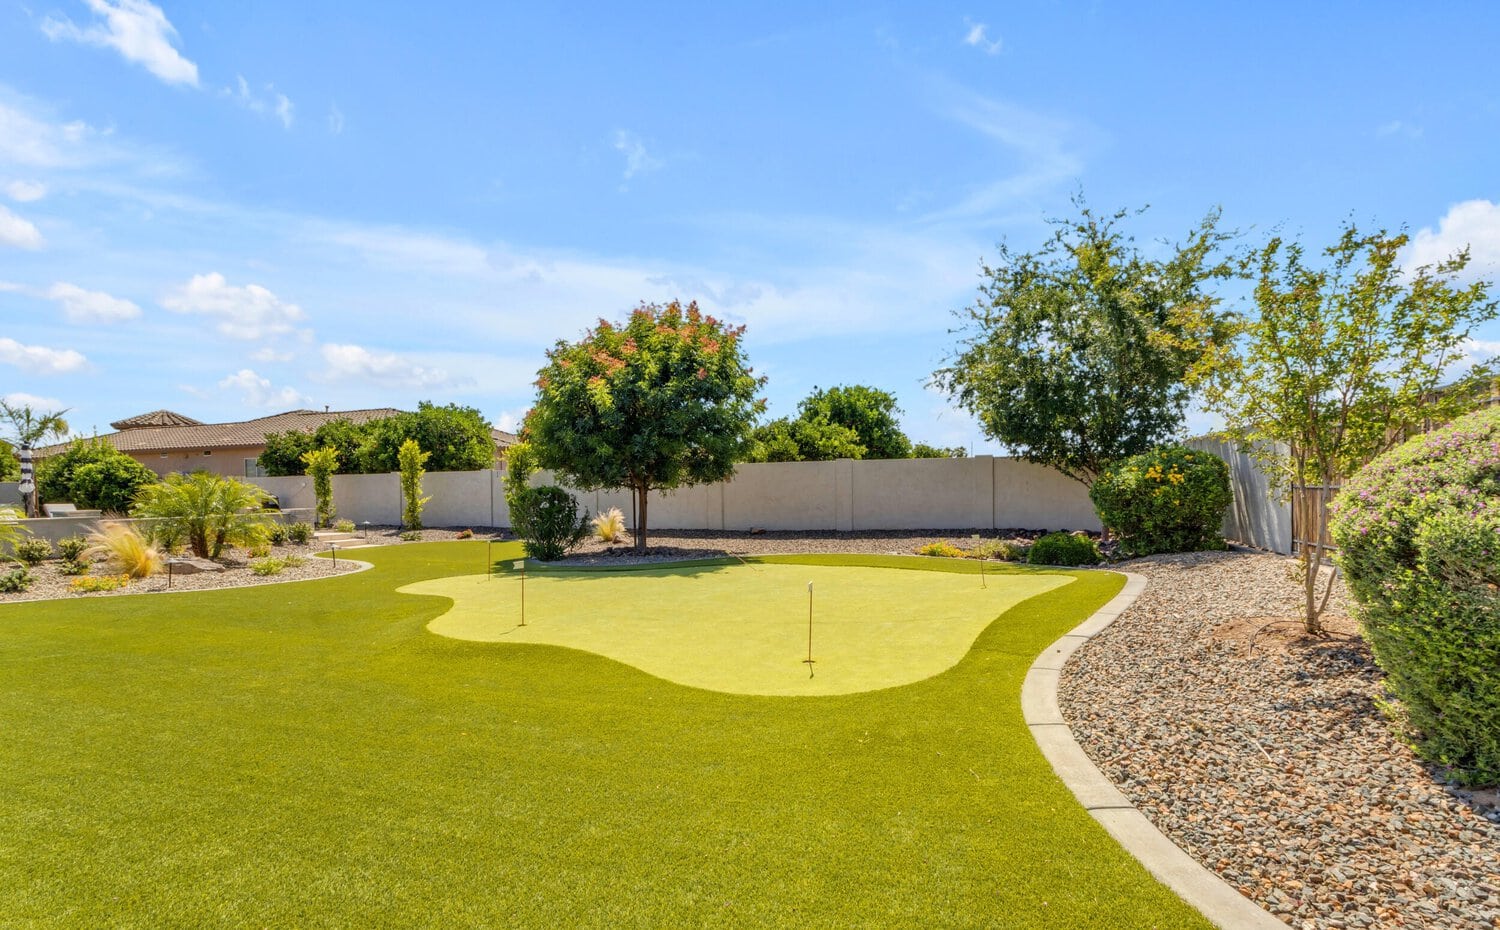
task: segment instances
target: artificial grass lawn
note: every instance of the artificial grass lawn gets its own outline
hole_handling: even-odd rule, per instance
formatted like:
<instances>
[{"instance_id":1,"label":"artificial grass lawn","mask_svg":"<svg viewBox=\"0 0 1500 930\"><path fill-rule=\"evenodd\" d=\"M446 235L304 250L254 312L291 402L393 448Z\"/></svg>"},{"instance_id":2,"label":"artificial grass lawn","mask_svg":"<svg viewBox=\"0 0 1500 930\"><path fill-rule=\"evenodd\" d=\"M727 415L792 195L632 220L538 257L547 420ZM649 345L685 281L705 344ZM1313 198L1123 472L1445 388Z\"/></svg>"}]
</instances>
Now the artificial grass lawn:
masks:
<instances>
[{"instance_id":1,"label":"artificial grass lawn","mask_svg":"<svg viewBox=\"0 0 1500 930\"><path fill-rule=\"evenodd\" d=\"M1069 575L1007 572L988 579L977 575L873 567L721 562L628 571L532 573L526 584L527 625L520 626L520 577L473 575L436 579L403 586L399 592L449 597L454 605L428 626L436 634L484 642L555 644L599 653L678 684L742 694L807 695L847 694L921 681L956 664L995 617L1024 600L1073 581ZM809 583L813 583L813 675L808 670Z\"/></svg>"},{"instance_id":2,"label":"artificial grass lawn","mask_svg":"<svg viewBox=\"0 0 1500 930\"><path fill-rule=\"evenodd\" d=\"M376 570L317 582L210 592L0 606L0 926L206 927L211 926L810 926L1204 927L1208 925L1120 850L1053 776L1021 721L1017 692L1027 664L1048 643L1118 591L1120 577L1095 572L1011 608L954 668L913 685L829 698L748 697L682 687L587 652L547 646L462 642L425 631L447 600L396 594L402 584L465 572L484 559L483 543L440 543L362 550ZM842 564L892 564L877 558L841 557Z\"/></svg>"}]
</instances>

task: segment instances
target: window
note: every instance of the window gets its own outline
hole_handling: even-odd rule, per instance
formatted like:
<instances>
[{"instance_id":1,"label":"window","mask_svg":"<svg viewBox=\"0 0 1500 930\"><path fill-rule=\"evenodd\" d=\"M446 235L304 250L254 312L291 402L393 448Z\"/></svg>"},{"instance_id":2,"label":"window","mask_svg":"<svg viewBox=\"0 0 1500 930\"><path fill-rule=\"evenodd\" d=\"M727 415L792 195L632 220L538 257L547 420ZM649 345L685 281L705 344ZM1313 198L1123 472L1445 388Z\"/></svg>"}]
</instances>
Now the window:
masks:
<instances>
[{"instance_id":1,"label":"window","mask_svg":"<svg viewBox=\"0 0 1500 930\"><path fill-rule=\"evenodd\" d=\"M258 458L246 458L244 461L244 471L245 477L267 477L266 470L258 463Z\"/></svg>"}]
</instances>

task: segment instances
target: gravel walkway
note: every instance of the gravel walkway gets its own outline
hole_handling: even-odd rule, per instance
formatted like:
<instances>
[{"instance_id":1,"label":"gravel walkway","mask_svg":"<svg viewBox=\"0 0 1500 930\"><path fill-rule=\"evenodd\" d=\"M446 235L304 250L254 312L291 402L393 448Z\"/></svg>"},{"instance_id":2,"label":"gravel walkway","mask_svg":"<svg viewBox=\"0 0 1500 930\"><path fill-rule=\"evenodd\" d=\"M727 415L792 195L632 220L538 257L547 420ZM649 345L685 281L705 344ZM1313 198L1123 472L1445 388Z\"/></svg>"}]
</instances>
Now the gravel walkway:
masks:
<instances>
[{"instance_id":1,"label":"gravel walkway","mask_svg":"<svg viewBox=\"0 0 1500 930\"><path fill-rule=\"evenodd\" d=\"M1395 739L1377 706L1381 676L1335 595L1331 638L1304 638L1297 622L1275 622L1298 617L1300 587L1289 574L1290 560L1270 555L1234 552L1152 557L1120 566L1148 577L1146 591L1118 621L1078 652L1062 674L1060 704L1082 747L1127 796L1174 841L1272 913L1300 928L1420 927L1500 929L1500 824L1500 812L1449 789Z\"/></svg>"}]
</instances>

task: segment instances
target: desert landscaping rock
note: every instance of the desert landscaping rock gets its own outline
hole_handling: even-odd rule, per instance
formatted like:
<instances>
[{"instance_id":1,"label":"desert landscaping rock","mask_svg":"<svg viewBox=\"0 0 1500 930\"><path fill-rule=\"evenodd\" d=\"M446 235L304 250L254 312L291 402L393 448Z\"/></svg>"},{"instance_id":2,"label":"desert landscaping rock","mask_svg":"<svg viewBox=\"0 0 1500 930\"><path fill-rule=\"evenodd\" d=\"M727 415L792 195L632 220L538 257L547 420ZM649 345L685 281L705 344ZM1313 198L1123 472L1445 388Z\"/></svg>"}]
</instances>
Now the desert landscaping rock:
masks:
<instances>
[{"instance_id":1,"label":"desert landscaping rock","mask_svg":"<svg viewBox=\"0 0 1500 930\"><path fill-rule=\"evenodd\" d=\"M1345 614L1341 593L1336 590L1327 638L1304 637L1297 622L1300 587L1289 574L1294 563L1272 555L1237 552L1152 557L1123 564L1150 580L1145 592L1113 625L1078 651L1062 673L1059 704L1082 746L1125 795L1176 843L1276 916L1298 928L1417 927L1500 928L1500 831L1493 809L1476 806L1487 796L1453 790L1399 742L1379 708L1381 675Z\"/></svg>"},{"instance_id":2,"label":"desert landscaping rock","mask_svg":"<svg viewBox=\"0 0 1500 930\"><path fill-rule=\"evenodd\" d=\"M205 558L185 557L177 557L170 560L170 571L174 576L183 575L193 575L207 572L214 573L226 571L226 565Z\"/></svg>"}]
</instances>

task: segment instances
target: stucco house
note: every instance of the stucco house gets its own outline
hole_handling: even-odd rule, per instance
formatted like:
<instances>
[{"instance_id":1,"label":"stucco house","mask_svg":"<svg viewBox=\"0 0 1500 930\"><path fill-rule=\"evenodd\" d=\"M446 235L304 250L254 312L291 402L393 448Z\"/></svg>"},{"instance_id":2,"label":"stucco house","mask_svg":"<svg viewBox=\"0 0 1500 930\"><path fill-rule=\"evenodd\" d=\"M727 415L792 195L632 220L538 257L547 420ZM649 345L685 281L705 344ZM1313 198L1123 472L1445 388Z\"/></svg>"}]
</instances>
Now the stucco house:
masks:
<instances>
[{"instance_id":1,"label":"stucco house","mask_svg":"<svg viewBox=\"0 0 1500 930\"><path fill-rule=\"evenodd\" d=\"M312 432L327 421L342 419L357 423L388 417L403 412L391 407L339 411L299 409L245 421L208 424L170 410L158 410L110 423L116 431L98 436L160 475L201 470L233 477L256 477L264 474L257 462L267 434L294 430ZM516 435L499 430L491 430L498 454L516 441ZM39 458L64 450L66 442L36 450Z\"/></svg>"}]
</instances>

